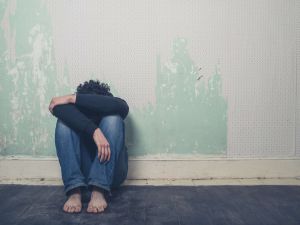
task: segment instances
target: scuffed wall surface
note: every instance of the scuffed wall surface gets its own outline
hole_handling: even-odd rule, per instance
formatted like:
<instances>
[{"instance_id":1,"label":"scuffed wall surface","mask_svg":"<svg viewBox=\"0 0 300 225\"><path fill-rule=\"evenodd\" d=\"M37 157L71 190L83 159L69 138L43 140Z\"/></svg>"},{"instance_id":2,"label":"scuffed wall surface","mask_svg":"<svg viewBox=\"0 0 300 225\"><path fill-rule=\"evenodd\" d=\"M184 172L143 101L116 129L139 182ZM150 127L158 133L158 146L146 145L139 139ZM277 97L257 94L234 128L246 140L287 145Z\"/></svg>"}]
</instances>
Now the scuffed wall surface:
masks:
<instances>
[{"instance_id":1,"label":"scuffed wall surface","mask_svg":"<svg viewBox=\"0 0 300 225\"><path fill-rule=\"evenodd\" d=\"M126 120L126 141L131 156L165 154L171 157L175 154L196 156L259 157L295 156L295 123L296 81L295 46L296 42L295 19L297 12L295 0L257 1L175 1L167 0L159 1L133 0L101 1L35 0L22 1L12 0L1 0L0 5L0 68L1 72L0 81L0 155L12 155L55 156L54 135L55 118L46 110L52 96L72 93L77 84L92 77L110 83L114 95L124 98L130 106L130 112Z\"/></svg>"}]
</instances>

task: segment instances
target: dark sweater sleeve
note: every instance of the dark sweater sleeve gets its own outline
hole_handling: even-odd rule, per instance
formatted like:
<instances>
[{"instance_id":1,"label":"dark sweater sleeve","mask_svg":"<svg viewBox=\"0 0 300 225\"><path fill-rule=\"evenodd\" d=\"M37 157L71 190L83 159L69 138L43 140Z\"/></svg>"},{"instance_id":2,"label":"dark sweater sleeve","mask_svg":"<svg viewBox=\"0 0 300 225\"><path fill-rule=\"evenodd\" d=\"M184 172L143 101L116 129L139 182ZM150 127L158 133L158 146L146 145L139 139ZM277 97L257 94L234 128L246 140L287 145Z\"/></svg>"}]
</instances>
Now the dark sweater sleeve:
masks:
<instances>
[{"instance_id":1,"label":"dark sweater sleeve","mask_svg":"<svg viewBox=\"0 0 300 225\"><path fill-rule=\"evenodd\" d=\"M98 128L97 125L84 114L73 104L69 103L69 104L56 105L53 109L53 115L58 118L65 122L68 126L76 131L78 131L87 134L91 137L93 137L94 130Z\"/></svg>"},{"instance_id":2,"label":"dark sweater sleeve","mask_svg":"<svg viewBox=\"0 0 300 225\"><path fill-rule=\"evenodd\" d=\"M110 96L95 94L76 94L76 98L75 105L79 106L103 115L118 114L119 114L124 120L127 115L129 111L129 107L126 101L118 97Z\"/></svg>"}]
</instances>

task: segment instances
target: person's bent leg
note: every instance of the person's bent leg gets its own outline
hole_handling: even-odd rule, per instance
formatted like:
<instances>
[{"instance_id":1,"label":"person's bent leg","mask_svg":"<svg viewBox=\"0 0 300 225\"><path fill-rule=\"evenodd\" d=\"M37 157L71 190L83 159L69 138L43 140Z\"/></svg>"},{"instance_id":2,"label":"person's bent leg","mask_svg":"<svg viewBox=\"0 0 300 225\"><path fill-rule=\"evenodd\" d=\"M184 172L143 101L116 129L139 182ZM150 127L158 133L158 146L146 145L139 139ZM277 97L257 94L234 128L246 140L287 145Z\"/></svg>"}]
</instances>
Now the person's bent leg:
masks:
<instances>
[{"instance_id":1,"label":"person's bent leg","mask_svg":"<svg viewBox=\"0 0 300 225\"><path fill-rule=\"evenodd\" d=\"M88 183L88 179L92 163L96 154L97 154L97 146L92 138L90 139L86 139L82 138L81 141L80 145L81 151L81 170L83 175L84 175L86 183Z\"/></svg>"},{"instance_id":2,"label":"person's bent leg","mask_svg":"<svg viewBox=\"0 0 300 225\"><path fill-rule=\"evenodd\" d=\"M85 182L86 184L88 183L88 179L92 163L96 154L97 154L97 146L92 138L81 138L80 147L81 145L81 171L85 178ZM84 188L85 193L87 196L91 194L91 188L88 187Z\"/></svg>"},{"instance_id":3,"label":"person's bent leg","mask_svg":"<svg viewBox=\"0 0 300 225\"><path fill-rule=\"evenodd\" d=\"M73 189L80 187L87 187L85 180L80 168L80 139L79 135L65 124L62 120L58 119L56 124L55 133L55 142L56 150L59 161L61 168L61 172L62 178L64 185L64 191L67 196L71 194Z\"/></svg>"},{"instance_id":4,"label":"person's bent leg","mask_svg":"<svg viewBox=\"0 0 300 225\"><path fill-rule=\"evenodd\" d=\"M111 156L109 161L105 161L101 162L100 161L97 154L96 154L92 164L89 176L88 183L89 186L96 186L105 190L111 193L111 188L113 181L115 168L119 158L120 154L124 148L125 136L124 131L125 133L125 127L124 122L121 116L117 115L110 115L102 117L99 127L109 143L110 147Z\"/></svg>"},{"instance_id":5,"label":"person's bent leg","mask_svg":"<svg viewBox=\"0 0 300 225\"><path fill-rule=\"evenodd\" d=\"M120 187L127 177L128 171L128 151L126 146L124 144L124 147L120 153L117 164L116 163L115 169L113 181L112 186L112 188L116 188Z\"/></svg>"}]
</instances>

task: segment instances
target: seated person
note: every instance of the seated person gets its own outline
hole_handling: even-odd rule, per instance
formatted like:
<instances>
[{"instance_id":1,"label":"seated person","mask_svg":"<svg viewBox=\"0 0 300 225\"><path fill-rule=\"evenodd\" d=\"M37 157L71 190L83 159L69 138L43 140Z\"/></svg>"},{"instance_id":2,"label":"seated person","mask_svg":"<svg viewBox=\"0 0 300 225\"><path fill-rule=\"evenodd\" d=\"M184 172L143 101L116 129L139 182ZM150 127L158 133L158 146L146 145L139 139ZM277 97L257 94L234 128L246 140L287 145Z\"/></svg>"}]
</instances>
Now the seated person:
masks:
<instances>
[{"instance_id":1,"label":"seated person","mask_svg":"<svg viewBox=\"0 0 300 225\"><path fill-rule=\"evenodd\" d=\"M81 212L82 207L81 198L81 192L85 189L91 192L91 198L86 212L97 213L102 212L108 206L104 195L111 194L111 189L119 187L127 177L128 167L128 157L127 148L125 145L125 129L124 120L130 110L125 100L113 96L110 92L110 87L105 83L93 80L78 85L75 93L63 96L53 97L49 106L49 110L57 119L55 130L55 140L56 152L59 160L64 188L67 199L63 207L64 212L73 213Z\"/></svg>"}]
</instances>

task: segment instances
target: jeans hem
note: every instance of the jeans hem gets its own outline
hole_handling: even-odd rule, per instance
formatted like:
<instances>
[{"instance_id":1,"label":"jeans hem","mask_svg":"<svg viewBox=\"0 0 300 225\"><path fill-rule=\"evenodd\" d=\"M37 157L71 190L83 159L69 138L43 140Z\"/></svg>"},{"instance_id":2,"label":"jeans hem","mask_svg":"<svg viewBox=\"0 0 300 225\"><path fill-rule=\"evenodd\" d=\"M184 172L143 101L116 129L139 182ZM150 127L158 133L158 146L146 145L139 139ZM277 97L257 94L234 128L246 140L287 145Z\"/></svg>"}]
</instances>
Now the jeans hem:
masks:
<instances>
[{"instance_id":1,"label":"jeans hem","mask_svg":"<svg viewBox=\"0 0 300 225\"><path fill-rule=\"evenodd\" d=\"M108 186L98 183L98 182L91 181L87 184L90 186L91 185L99 187L105 190L107 194L108 192L110 196L111 194L112 196L111 190L112 189Z\"/></svg>"},{"instance_id":2,"label":"jeans hem","mask_svg":"<svg viewBox=\"0 0 300 225\"><path fill-rule=\"evenodd\" d=\"M113 181L113 182L111 186L111 188L116 189L120 187L125 181L127 179L128 173L128 165L127 167L124 174L123 173L123 178L118 182L117 183ZM116 179L115 176L114 179Z\"/></svg>"},{"instance_id":3,"label":"jeans hem","mask_svg":"<svg viewBox=\"0 0 300 225\"><path fill-rule=\"evenodd\" d=\"M67 189L66 187L64 191L66 195L69 193L67 192L75 188L85 186L83 187L87 187L87 184L82 182L78 182L80 183L75 183L71 185L68 185Z\"/></svg>"}]
</instances>

